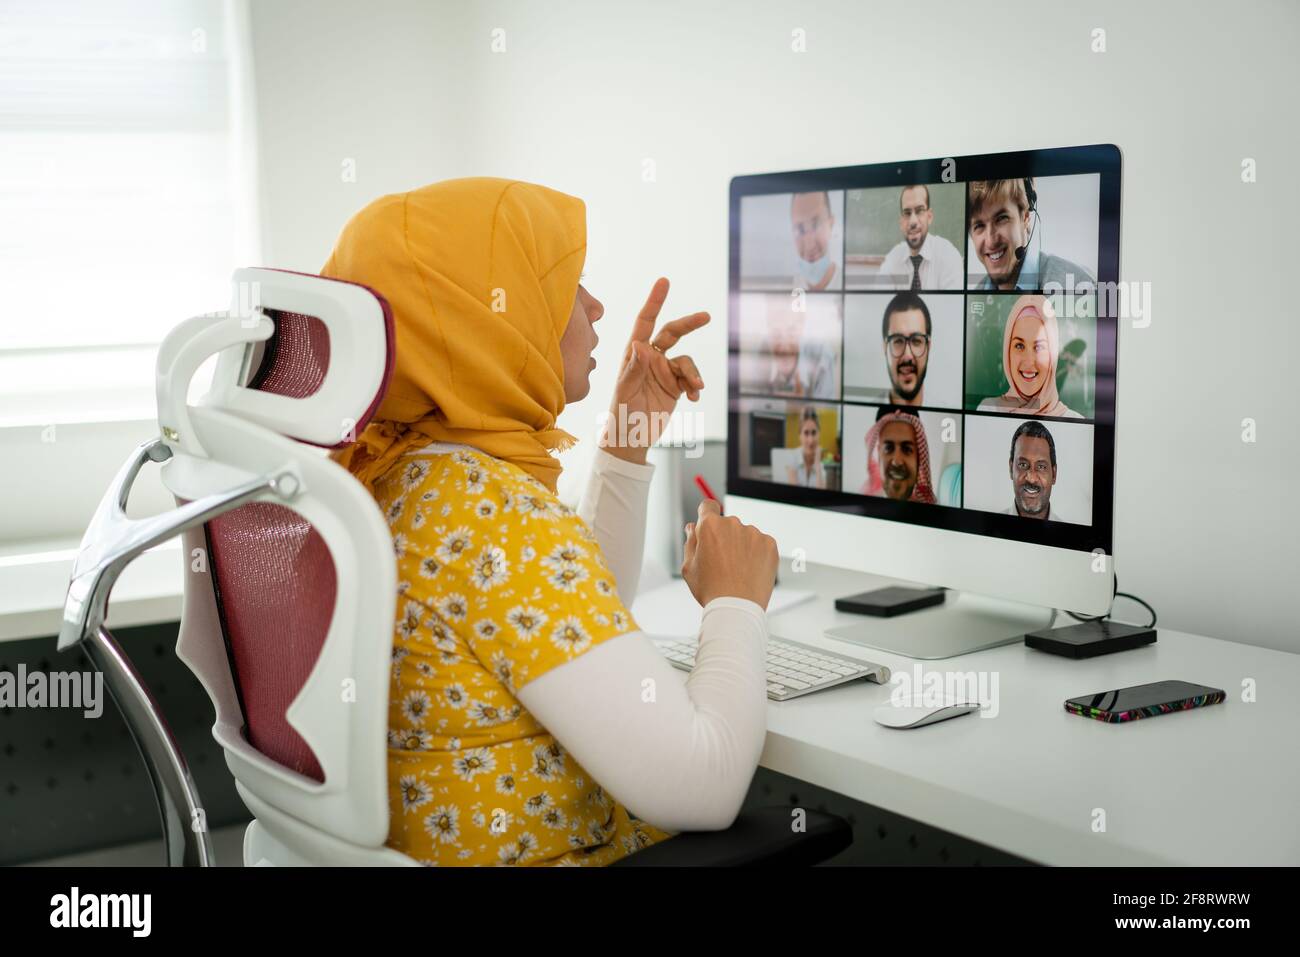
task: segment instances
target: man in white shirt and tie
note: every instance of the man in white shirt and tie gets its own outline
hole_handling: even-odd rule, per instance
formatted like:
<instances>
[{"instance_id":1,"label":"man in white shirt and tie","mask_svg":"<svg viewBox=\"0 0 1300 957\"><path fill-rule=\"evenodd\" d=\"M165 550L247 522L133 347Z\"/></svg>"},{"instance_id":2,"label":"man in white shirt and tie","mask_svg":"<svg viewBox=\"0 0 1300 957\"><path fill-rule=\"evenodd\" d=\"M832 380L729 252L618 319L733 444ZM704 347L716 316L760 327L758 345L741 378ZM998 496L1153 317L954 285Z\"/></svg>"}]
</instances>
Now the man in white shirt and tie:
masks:
<instances>
[{"instance_id":1,"label":"man in white shirt and tie","mask_svg":"<svg viewBox=\"0 0 1300 957\"><path fill-rule=\"evenodd\" d=\"M933 218L928 187L923 184L904 187L901 195L899 224L904 240L893 247L882 261L876 283L882 288L921 290L964 289L962 274L963 266L961 254L951 242L930 232Z\"/></svg>"}]
</instances>

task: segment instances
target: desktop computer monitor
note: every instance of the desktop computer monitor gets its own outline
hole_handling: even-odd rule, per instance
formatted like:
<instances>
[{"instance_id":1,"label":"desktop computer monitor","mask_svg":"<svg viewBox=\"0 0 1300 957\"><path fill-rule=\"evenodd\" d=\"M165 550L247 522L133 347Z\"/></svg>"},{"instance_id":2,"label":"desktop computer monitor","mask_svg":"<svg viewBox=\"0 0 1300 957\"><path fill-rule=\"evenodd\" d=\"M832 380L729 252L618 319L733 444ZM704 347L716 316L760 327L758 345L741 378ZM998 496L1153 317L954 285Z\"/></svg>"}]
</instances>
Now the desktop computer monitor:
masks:
<instances>
[{"instance_id":1,"label":"desktop computer monitor","mask_svg":"<svg viewBox=\"0 0 1300 957\"><path fill-rule=\"evenodd\" d=\"M1119 149L1101 145L739 176L730 188L728 510L774 535L784 555L952 590L946 610L966 616L960 622L924 612L905 617L891 632L883 620L836 634L889 650L954 653L1004 642L1045 624L1045 608L1100 615L1109 608L1115 588L1112 549L1120 184ZM934 633L929 642L914 636L925 618Z\"/></svg>"}]
</instances>

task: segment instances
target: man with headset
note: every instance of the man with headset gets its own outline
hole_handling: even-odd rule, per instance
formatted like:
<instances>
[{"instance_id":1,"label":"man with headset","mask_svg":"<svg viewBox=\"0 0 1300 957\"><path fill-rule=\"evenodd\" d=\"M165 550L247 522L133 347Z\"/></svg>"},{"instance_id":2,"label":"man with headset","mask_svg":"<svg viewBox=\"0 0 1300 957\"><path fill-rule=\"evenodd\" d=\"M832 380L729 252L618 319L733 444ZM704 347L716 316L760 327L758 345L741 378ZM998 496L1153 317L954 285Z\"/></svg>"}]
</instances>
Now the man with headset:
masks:
<instances>
[{"instance_id":1,"label":"man with headset","mask_svg":"<svg viewBox=\"0 0 1300 957\"><path fill-rule=\"evenodd\" d=\"M1029 248L1038 224L1037 198L1032 178L1004 180L973 181L968 184L968 230L974 252L987 273L982 279L970 276L971 288L989 290L1018 290L1035 291L1054 285L1058 288L1072 288L1082 283L1094 283L1094 276L1081 266L1063 258Z\"/></svg>"}]
</instances>

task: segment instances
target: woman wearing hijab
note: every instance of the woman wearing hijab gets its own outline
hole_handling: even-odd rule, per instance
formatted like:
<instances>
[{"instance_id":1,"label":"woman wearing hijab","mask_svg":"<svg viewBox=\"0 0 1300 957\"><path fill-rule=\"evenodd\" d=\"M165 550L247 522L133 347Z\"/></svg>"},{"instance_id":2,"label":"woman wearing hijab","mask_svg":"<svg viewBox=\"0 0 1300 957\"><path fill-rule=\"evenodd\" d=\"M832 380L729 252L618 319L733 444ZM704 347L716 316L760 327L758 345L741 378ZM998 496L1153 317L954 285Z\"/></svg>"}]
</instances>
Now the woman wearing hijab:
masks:
<instances>
[{"instance_id":1,"label":"woman wearing hijab","mask_svg":"<svg viewBox=\"0 0 1300 957\"><path fill-rule=\"evenodd\" d=\"M1004 373L1010 388L1004 395L983 399L977 410L1010 413L1025 416L1040 416L1082 418L1080 414L1069 409L1059 398L1056 381L1056 373L1059 354L1059 333L1056 317L1049 301L1043 295L1024 295L1015 300L1005 327L1002 357Z\"/></svg>"},{"instance_id":2,"label":"woman wearing hijab","mask_svg":"<svg viewBox=\"0 0 1300 957\"><path fill-rule=\"evenodd\" d=\"M921 420L914 413L898 410L882 413L865 437L868 476L861 489L862 494L932 504L937 502L932 487L927 438Z\"/></svg>"},{"instance_id":3,"label":"woman wearing hijab","mask_svg":"<svg viewBox=\"0 0 1300 957\"><path fill-rule=\"evenodd\" d=\"M645 451L682 394L696 401L704 384L690 357L665 355L681 338L709 320L702 312L654 328L669 285L659 279L634 325L615 390L612 429L628 422L629 438L607 431L579 511L564 506L554 493L560 466L552 454L574 441L555 424L564 404L585 397L602 306L579 282L586 251L585 208L580 200L535 184L478 177L445 182L373 201L346 225L321 275L370 285L390 300L396 332L395 372L373 422L334 458L370 489L392 528L399 576L389 711L390 846L428 864L606 864L681 830L723 829L735 820L765 737L765 614L778 560L772 539L705 504L688 530L682 574L704 608L697 665L685 685L628 614L641 564L649 477Z\"/></svg>"}]
</instances>

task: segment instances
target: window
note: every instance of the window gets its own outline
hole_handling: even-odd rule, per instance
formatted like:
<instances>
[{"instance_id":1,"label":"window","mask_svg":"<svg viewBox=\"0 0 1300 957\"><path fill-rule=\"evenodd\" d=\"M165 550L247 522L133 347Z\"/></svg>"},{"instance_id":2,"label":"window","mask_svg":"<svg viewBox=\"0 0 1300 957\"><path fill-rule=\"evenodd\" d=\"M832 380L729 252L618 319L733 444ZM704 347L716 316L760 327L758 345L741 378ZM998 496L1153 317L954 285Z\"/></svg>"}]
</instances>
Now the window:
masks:
<instances>
[{"instance_id":1,"label":"window","mask_svg":"<svg viewBox=\"0 0 1300 957\"><path fill-rule=\"evenodd\" d=\"M256 262L258 247L255 144L245 4L237 0L8 0L0 9L0 427L154 417L153 363L158 343L172 326L192 315L227 308L231 269Z\"/></svg>"}]
</instances>

